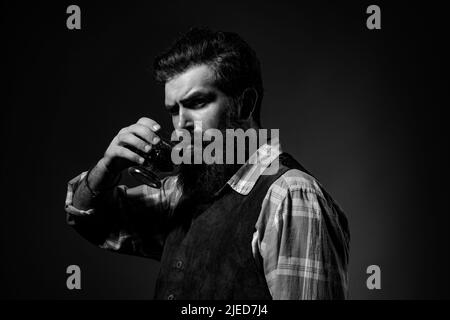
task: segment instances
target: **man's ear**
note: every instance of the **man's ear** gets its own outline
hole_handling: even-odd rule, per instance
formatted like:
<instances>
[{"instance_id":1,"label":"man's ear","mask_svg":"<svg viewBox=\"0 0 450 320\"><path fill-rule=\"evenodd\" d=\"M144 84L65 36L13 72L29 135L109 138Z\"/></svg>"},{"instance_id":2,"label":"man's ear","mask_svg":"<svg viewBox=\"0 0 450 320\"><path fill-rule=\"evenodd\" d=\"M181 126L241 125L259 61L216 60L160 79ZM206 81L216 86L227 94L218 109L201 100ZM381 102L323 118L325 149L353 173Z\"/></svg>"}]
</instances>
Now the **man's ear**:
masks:
<instances>
[{"instance_id":1,"label":"man's ear","mask_svg":"<svg viewBox=\"0 0 450 320\"><path fill-rule=\"evenodd\" d=\"M241 95L239 101L240 99L239 118L242 120L246 120L250 118L253 114L255 110L257 102L259 97L257 92L255 88L251 87L250 88L246 88Z\"/></svg>"}]
</instances>

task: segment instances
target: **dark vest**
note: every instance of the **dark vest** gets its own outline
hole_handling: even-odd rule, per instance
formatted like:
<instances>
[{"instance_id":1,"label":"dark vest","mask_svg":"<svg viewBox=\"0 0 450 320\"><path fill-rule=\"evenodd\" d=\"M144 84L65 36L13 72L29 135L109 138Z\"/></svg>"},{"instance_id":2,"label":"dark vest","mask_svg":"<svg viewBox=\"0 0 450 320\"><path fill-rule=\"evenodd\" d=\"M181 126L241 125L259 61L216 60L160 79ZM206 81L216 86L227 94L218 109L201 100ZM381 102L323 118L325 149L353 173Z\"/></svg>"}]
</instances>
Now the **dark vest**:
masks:
<instances>
[{"instance_id":1,"label":"dark vest","mask_svg":"<svg viewBox=\"0 0 450 320\"><path fill-rule=\"evenodd\" d=\"M218 299L222 300L237 299L271 299L262 266L257 263L252 252L251 243L256 223L260 213L262 202L272 184L283 174L290 169L306 170L288 154L284 153L279 156L279 170L273 175L261 175L249 195L242 195L235 191L227 185L225 190L215 199L211 203L200 205L196 204L182 203L175 209L174 217L178 217L171 226L166 239L161 260L161 269L157 281L155 293L155 299Z\"/></svg>"}]
</instances>

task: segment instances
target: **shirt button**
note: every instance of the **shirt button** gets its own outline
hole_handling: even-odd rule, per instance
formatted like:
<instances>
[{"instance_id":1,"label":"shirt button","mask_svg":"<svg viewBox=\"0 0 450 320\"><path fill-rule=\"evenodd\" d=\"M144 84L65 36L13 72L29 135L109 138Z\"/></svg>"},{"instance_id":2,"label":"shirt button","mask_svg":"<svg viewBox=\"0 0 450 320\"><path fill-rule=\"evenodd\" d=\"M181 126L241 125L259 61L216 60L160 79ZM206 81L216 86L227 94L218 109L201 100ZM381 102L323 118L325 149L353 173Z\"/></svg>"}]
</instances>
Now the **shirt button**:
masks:
<instances>
[{"instance_id":1,"label":"shirt button","mask_svg":"<svg viewBox=\"0 0 450 320\"><path fill-rule=\"evenodd\" d=\"M183 263L180 259L178 262L177 260L176 267L177 269L181 269L183 267Z\"/></svg>"},{"instance_id":2,"label":"shirt button","mask_svg":"<svg viewBox=\"0 0 450 320\"><path fill-rule=\"evenodd\" d=\"M174 300L175 296L172 294L170 294L167 298L167 300Z\"/></svg>"}]
</instances>

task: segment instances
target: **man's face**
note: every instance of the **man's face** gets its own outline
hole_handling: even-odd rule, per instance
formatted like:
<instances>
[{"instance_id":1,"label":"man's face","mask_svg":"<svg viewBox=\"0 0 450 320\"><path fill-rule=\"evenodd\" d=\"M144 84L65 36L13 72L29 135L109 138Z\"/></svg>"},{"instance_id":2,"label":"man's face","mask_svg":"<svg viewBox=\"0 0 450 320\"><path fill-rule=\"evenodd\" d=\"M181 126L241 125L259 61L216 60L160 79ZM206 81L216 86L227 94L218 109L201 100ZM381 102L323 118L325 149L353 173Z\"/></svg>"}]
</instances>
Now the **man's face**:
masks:
<instances>
[{"instance_id":1,"label":"man's face","mask_svg":"<svg viewBox=\"0 0 450 320\"><path fill-rule=\"evenodd\" d=\"M201 121L203 131L212 128L222 129L220 123L226 111L229 104L229 100L226 95L217 88L214 84L215 76L213 70L208 66L205 64L189 68L188 70L165 83L165 103L167 110L171 113L173 125L175 129L185 129L192 132L194 129L194 121Z\"/></svg>"},{"instance_id":2,"label":"man's face","mask_svg":"<svg viewBox=\"0 0 450 320\"><path fill-rule=\"evenodd\" d=\"M188 130L192 135L195 122L201 121L202 131L213 128L221 130L223 133L226 128L232 128L235 126L233 121L234 117L232 99L229 98L214 85L215 76L213 70L206 65L200 65L191 68L166 83L165 88L165 103L166 107L171 114L174 128ZM225 184L238 167L233 164L207 164L182 164L180 168L179 181L183 188L183 193L199 201L203 201L208 198L216 191ZM203 148L211 142L202 141Z\"/></svg>"}]
</instances>

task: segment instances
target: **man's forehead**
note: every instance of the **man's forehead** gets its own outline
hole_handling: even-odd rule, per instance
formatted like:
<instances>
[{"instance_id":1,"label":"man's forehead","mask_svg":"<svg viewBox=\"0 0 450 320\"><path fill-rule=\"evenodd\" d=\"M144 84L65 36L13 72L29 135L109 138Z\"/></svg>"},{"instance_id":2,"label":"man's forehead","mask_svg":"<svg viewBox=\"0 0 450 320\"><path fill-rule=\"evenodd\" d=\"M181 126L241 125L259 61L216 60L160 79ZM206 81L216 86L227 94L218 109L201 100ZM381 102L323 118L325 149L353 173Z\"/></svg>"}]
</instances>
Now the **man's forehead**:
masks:
<instances>
[{"instance_id":1,"label":"man's forehead","mask_svg":"<svg viewBox=\"0 0 450 320\"><path fill-rule=\"evenodd\" d=\"M166 82L165 87L165 105L171 105L187 96L192 92L197 91L204 91L213 89L214 87L215 76L212 68L204 64L196 66L190 68L181 74Z\"/></svg>"}]
</instances>

